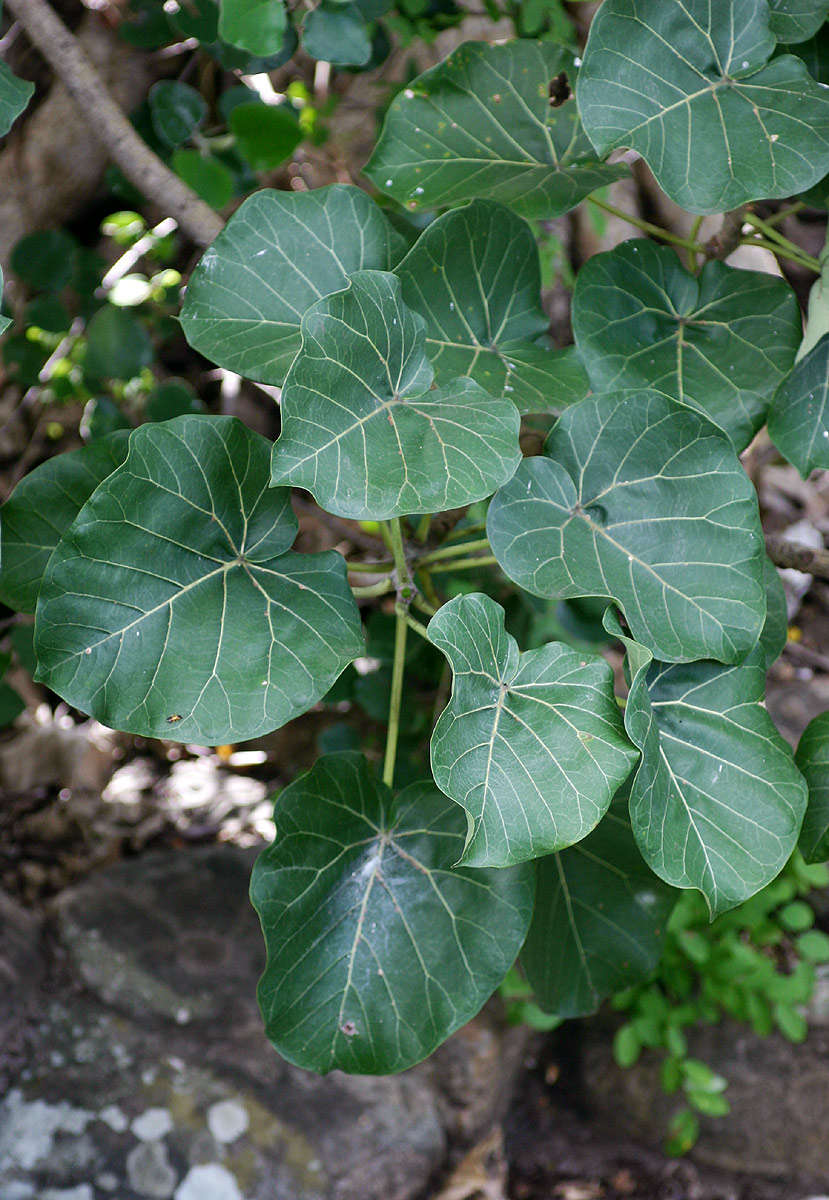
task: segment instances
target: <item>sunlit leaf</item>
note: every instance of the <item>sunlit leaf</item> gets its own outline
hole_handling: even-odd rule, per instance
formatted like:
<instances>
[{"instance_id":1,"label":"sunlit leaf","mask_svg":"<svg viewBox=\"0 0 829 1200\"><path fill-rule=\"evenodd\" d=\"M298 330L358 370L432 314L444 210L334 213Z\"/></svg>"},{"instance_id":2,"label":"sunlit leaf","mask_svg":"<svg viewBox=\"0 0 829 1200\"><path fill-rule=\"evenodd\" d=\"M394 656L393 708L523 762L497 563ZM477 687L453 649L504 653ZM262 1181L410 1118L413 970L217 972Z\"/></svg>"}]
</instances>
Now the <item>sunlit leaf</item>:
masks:
<instances>
[{"instance_id":1,"label":"sunlit leaf","mask_svg":"<svg viewBox=\"0 0 829 1200\"><path fill-rule=\"evenodd\" d=\"M220 0L218 33L226 42L242 48L255 55L265 56L278 52L282 47L287 25L287 16L284 0Z\"/></svg>"}]
</instances>

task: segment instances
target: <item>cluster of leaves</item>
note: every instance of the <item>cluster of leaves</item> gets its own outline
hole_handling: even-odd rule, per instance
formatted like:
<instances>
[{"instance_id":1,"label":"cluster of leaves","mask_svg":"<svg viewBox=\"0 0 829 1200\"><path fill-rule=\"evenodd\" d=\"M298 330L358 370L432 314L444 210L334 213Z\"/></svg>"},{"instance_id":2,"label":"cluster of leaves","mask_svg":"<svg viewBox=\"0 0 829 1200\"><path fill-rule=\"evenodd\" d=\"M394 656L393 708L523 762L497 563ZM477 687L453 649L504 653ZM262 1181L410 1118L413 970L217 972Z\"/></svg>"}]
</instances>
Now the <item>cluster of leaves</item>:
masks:
<instances>
[{"instance_id":1,"label":"cluster of leaves","mask_svg":"<svg viewBox=\"0 0 829 1200\"><path fill-rule=\"evenodd\" d=\"M826 854L829 825L826 722L810 725L795 761L764 708L764 671L786 642L785 610L778 575L766 557L755 492L737 456L767 420L780 446L797 443L803 467L829 467L825 336L795 365L803 328L796 298L784 280L711 262L691 237L686 267L673 251L640 238L590 260L577 276L573 299L574 347L552 349L540 297L541 264L530 220L564 214L629 170L607 156L623 146L642 154L670 198L698 215L812 189L829 175L829 99L787 44L816 33L829 5L736 0L608 0L595 16L583 58L546 39L466 44L395 97L367 170L384 203L351 186L253 194L236 211L190 276L180 319L189 343L222 368L281 389L281 437L273 444L233 419L192 412L113 433L31 471L2 508L1 600L34 618L38 678L69 703L124 731L209 744L257 737L308 711L365 651L359 600L391 597L395 629L388 667L388 728L382 773L357 749L335 749L277 797L277 839L258 861L251 884L269 955L259 994L270 1039L289 1061L320 1071L392 1072L416 1063L479 1009L519 957L540 1008L560 1017L582 1015L655 969L679 888L701 896L710 917L720 917L770 885L800 843L809 861ZM430 773L394 790L409 636L443 659L452 691L430 735ZM325 512L379 529L390 557L347 564L338 552L297 553L290 487L305 489ZM549 632L520 649L503 591L505 578ZM604 635L624 646L628 697L616 698L612 667L594 648ZM540 455L521 457L521 418L540 413L551 428ZM604 633L568 645L559 631L578 618L593 632L597 610ZM455 536L436 515L474 508ZM352 6L327 0L313 12L343 17ZM270 4L222 9L257 21Z\"/></svg>"}]
</instances>

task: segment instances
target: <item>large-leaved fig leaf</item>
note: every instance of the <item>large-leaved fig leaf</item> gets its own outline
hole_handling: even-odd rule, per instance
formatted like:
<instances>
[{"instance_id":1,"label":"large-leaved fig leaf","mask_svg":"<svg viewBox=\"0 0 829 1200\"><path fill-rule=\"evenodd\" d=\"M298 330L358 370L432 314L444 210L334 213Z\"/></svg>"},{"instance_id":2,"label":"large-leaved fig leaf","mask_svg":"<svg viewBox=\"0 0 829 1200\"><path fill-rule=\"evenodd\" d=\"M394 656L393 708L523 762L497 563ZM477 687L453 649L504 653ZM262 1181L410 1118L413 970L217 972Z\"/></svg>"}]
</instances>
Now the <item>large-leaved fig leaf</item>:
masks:
<instances>
[{"instance_id":1,"label":"large-leaved fig leaf","mask_svg":"<svg viewBox=\"0 0 829 1200\"><path fill-rule=\"evenodd\" d=\"M281 403L282 433L273 450L272 482L306 488L326 511L354 519L383 519L406 514L439 511L484 499L512 475L521 459L518 441L519 413L510 400L492 397L470 378L460 378L433 389L433 370L425 352L425 320L402 302L400 281L390 273L365 271L353 273L349 288L317 302L302 318L302 348L285 382Z\"/></svg>"},{"instance_id":2,"label":"large-leaved fig leaf","mask_svg":"<svg viewBox=\"0 0 829 1200\"><path fill-rule=\"evenodd\" d=\"M34 92L34 83L17 77L4 62L0 62L0 137L5 136L17 118L26 108Z\"/></svg>"},{"instance_id":3,"label":"large-leaved fig leaf","mask_svg":"<svg viewBox=\"0 0 829 1200\"><path fill-rule=\"evenodd\" d=\"M768 433L780 451L797 469L805 479L814 468L829 468L829 334L825 334L817 343L795 366L791 373L780 385L774 397L768 419Z\"/></svg>"},{"instance_id":4,"label":"large-leaved fig leaf","mask_svg":"<svg viewBox=\"0 0 829 1200\"><path fill-rule=\"evenodd\" d=\"M442 63L424 73L393 100L379 140L365 171L379 189L412 210L460 203L479 196L500 201L526 217L554 217L573 208L592 191L628 173L626 167L601 163L583 130L571 89L577 72L572 52L550 42L519 40L496 46L474 41L462 45ZM558 94L551 96L551 85L558 84Z\"/></svg>"},{"instance_id":5,"label":"large-leaved fig leaf","mask_svg":"<svg viewBox=\"0 0 829 1200\"><path fill-rule=\"evenodd\" d=\"M538 861L535 912L520 959L540 1007L565 1019L595 1013L604 998L641 980L656 967L661 951L666 924L677 895L646 866L633 838L625 805L616 801L591 835L572 847Z\"/></svg>"},{"instance_id":6,"label":"large-leaved fig leaf","mask_svg":"<svg viewBox=\"0 0 829 1200\"><path fill-rule=\"evenodd\" d=\"M726 435L701 414L656 392L630 392L590 397L566 410L548 436L544 455L524 460L512 480L495 495L488 512L487 530L492 549L507 576L535 595L560 597L605 596L619 603L635 636L664 661L685 661L706 657L733 663L746 655L758 640L766 612L763 572L764 546L754 491Z\"/></svg>"},{"instance_id":7,"label":"large-leaved fig leaf","mask_svg":"<svg viewBox=\"0 0 829 1200\"><path fill-rule=\"evenodd\" d=\"M465 822L462 811L426 780L412 784L395 797L358 753L346 752L326 756L280 794L275 804L276 841L259 856L251 880L251 898L261 920L268 957L258 994L267 1034L279 1053L297 1065L323 1073L335 1068L362 1074L396 1073L423 1059L478 1011L511 966L524 940L532 912L535 873L529 864L502 870L452 869L463 848Z\"/></svg>"},{"instance_id":8,"label":"large-leaved fig leaf","mask_svg":"<svg viewBox=\"0 0 829 1200\"><path fill-rule=\"evenodd\" d=\"M445 214L429 225L395 271L401 281L404 302L426 320L426 348L439 386L465 374L479 383L492 395L509 397L521 412L538 412L562 409L572 400L572 388L568 385L565 353L540 346L536 340L548 331L549 321L540 304L541 278L537 244L529 224L502 205L489 201L475 201L464 207Z\"/></svg>"},{"instance_id":9,"label":"large-leaved fig leaf","mask_svg":"<svg viewBox=\"0 0 829 1200\"><path fill-rule=\"evenodd\" d=\"M0 509L0 601L19 612L34 613L39 589L49 558L63 535L93 492L126 458L129 434L128 430L117 430L78 449L49 458L24 477Z\"/></svg>"},{"instance_id":10,"label":"large-leaved fig leaf","mask_svg":"<svg viewBox=\"0 0 829 1200\"><path fill-rule=\"evenodd\" d=\"M762 425L776 388L792 367L802 335L802 318L796 295L785 281L765 273L734 269L714 260L705 264L698 276L687 272L672 249L638 238L589 259L577 276L573 299L573 332L580 356L596 392L649 386L701 411L727 432L740 452Z\"/></svg>"},{"instance_id":11,"label":"large-leaved fig leaf","mask_svg":"<svg viewBox=\"0 0 829 1200\"><path fill-rule=\"evenodd\" d=\"M766 554L764 561L764 578L767 608L765 621L759 643L763 652L765 666L767 670L780 656L788 641L788 617L786 593L778 569Z\"/></svg>"},{"instance_id":12,"label":"large-leaved fig leaf","mask_svg":"<svg viewBox=\"0 0 829 1200\"><path fill-rule=\"evenodd\" d=\"M829 858L829 711L820 714L809 723L802 735L796 751L795 760L806 781L808 788L808 804L799 841L799 847L807 862L822 862Z\"/></svg>"},{"instance_id":13,"label":"large-leaved fig leaf","mask_svg":"<svg viewBox=\"0 0 829 1200\"><path fill-rule=\"evenodd\" d=\"M678 888L695 888L703 894L713 917L742 903L776 877L795 848L806 807L806 783L794 763L791 749L780 736L764 706L766 665L759 647L740 664L726 667L714 662L671 664L656 663L648 650L625 637L630 690L625 709L625 728L643 754L629 791L632 829L646 862L664 881Z\"/></svg>"},{"instance_id":14,"label":"large-leaved fig leaf","mask_svg":"<svg viewBox=\"0 0 829 1200\"><path fill-rule=\"evenodd\" d=\"M770 11L770 29L778 41L785 44L800 43L814 36L822 25L829 17L829 0L768 0Z\"/></svg>"},{"instance_id":15,"label":"large-leaved fig leaf","mask_svg":"<svg viewBox=\"0 0 829 1200\"><path fill-rule=\"evenodd\" d=\"M288 551L298 530L288 491L268 488L270 443L233 418L194 415L142 426L131 434L127 460L92 493L50 558L38 598L35 641L40 679L66 700L109 726L138 734L208 744L245 740L274 729L311 707L363 648L359 614L346 580L344 559L334 552L304 555Z\"/></svg>"},{"instance_id":16,"label":"large-leaved fig leaf","mask_svg":"<svg viewBox=\"0 0 829 1200\"><path fill-rule=\"evenodd\" d=\"M829 95L809 75L802 61L788 54L774 56L777 42L769 27L770 11L765 0L605 0L592 23L578 83L578 103L584 126L600 158L623 145L641 153L666 194L685 210L701 214L722 212L754 199L786 197L811 187L829 172Z\"/></svg>"},{"instance_id":17,"label":"large-leaved fig leaf","mask_svg":"<svg viewBox=\"0 0 829 1200\"><path fill-rule=\"evenodd\" d=\"M341 184L297 193L270 190L257 192L244 201L197 264L188 283L180 319L189 344L219 365L259 382L281 385L300 346L300 322L305 311L322 297L346 287L350 273L366 268L385 270L391 266L399 240L379 208L359 188Z\"/></svg>"},{"instance_id":18,"label":"large-leaved fig leaf","mask_svg":"<svg viewBox=\"0 0 829 1200\"><path fill-rule=\"evenodd\" d=\"M516 640L506 631L504 608L481 593L459 596L443 606L428 624L429 639L445 654L453 670L452 694L436 725L431 742L431 767L437 786L467 811L468 834L461 862L471 866L504 866L543 855L580 841L600 821L638 756L625 734L622 718L614 696L612 667L600 656L579 652L557 641L520 654Z\"/></svg>"}]
</instances>

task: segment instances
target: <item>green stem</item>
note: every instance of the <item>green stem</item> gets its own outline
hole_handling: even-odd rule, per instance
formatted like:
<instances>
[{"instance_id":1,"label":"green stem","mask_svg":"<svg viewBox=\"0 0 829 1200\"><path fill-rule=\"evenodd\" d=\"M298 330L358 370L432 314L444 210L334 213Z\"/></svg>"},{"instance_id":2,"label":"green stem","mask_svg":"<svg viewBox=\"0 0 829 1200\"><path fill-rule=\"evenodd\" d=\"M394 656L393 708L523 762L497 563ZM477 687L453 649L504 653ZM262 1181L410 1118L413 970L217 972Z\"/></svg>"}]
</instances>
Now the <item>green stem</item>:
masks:
<instances>
[{"instance_id":1,"label":"green stem","mask_svg":"<svg viewBox=\"0 0 829 1200\"><path fill-rule=\"evenodd\" d=\"M392 788L393 783L400 719L404 673L408 618L405 610L401 605L396 612L395 639L387 734L383 770L383 783Z\"/></svg>"},{"instance_id":2,"label":"green stem","mask_svg":"<svg viewBox=\"0 0 829 1200\"><path fill-rule=\"evenodd\" d=\"M390 570L394 567L394 563L390 559L385 561L371 562L358 561L360 562L346 562L348 573L358 573L379 574Z\"/></svg>"},{"instance_id":3,"label":"green stem","mask_svg":"<svg viewBox=\"0 0 829 1200\"><path fill-rule=\"evenodd\" d=\"M419 568L444 559L468 554L473 551L490 549L488 538L484 538L468 542L449 546L444 546L416 560L415 566Z\"/></svg>"},{"instance_id":4,"label":"green stem","mask_svg":"<svg viewBox=\"0 0 829 1200\"><path fill-rule=\"evenodd\" d=\"M393 590L393 584L391 578L387 577L371 585L361 586L352 586L351 590L355 598L368 598L383 595Z\"/></svg>"},{"instance_id":5,"label":"green stem","mask_svg":"<svg viewBox=\"0 0 829 1200\"><path fill-rule=\"evenodd\" d=\"M435 564L430 570L431 573L473 569L480 566L497 565L497 558L493 555L487 555L474 558L455 560Z\"/></svg>"},{"instance_id":6,"label":"green stem","mask_svg":"<svg viewBox=\"0 0 829 1200\"><path fill-rule=\"evenodd\" d=\"M690 240L697 241L699 233L703 220L703 215L698 215L693 223L689 234ZM688 249L689 266L692 272L696 272L698 264L696 251Z\"/></svg>"},{"instance_id":7,"label":"green stem","mask_svg":"<svg viewBox=\"0 0 829 1200\"><path fill-rule=\"evenodd\" d=\"M406 601L410 600L414 590L403 544L401 523L399 518L393 518L385 524L394 560L394 567L397 578L397 585L398 597Z\"/></svg>"},{"instance_id":8,"label":"green stem","mask_svg":"<svg viewBox=\"0 0 829 1200\"><path fill-rule=\"evenodd\" d=\"M740 243L742 245L759 247L767 250L779 258L784 258L818 274L820 273L820 265L818 261L810 256L792 254L775 242L759 236L743 238Z\"/></svg>"},{"instance_id":9,"label":"green stem","mask_svg":"<svg viewBox=\"0 0 829 1200\"><path fill-rule=\"evenodd\" d=\"M699 243L689 238L680 237L661 227L643 219L633 216L595 196L591 195L586 198L589 202L644 232L669 243L699 253L704 253L704 247Z\"/></svg>"},{"instance_id":10,"label":"green stem","mask_svg":"<svg viewBox=\"0 0 829 1200\"><path fill-rule=\"evenodd\" d=\"M424 514L419 522L415 532L415 538L419 543L424 543L428 535L432 519L432 514Z\"/></svg>"},{"instance_id":11,"label":"green stem","mask_svg":"<svg viewBox=\"0 0 829 1200\"><path fill-rule=\"evenodd\" d=\"M471 534L471 533L480 531L486 529L486 520L481 520L462 527L457 527L450 531L445 540L446 542L457 541Z\"/></svg>"},{"instance_id":12,"label":"green stem","mask_svg":"<svg viewBox=\"0 0 829 1200\"><path fill-rule=\"evenodd\" d=\"M406 623L426 641L430 641L426 626L413 617L407 612L405 616Z\"/></svg>"},{"instance_id":13,"label":"green stem","mask_svg":"<svg viewBox=\"0 0 829 1200\"><path fill-rule=\"evenodd\" d=\"M417 593L412 599L412 605L431 617L438 611L440 605L436 605Z\"/></svg>"},{"instance_id":14,"label":"green stem","mask_svg":"<svg viewBox=\"0 0 829 1200\"><path fill-rule=\"evenodd\" d=\"M747 215L745 221L754 228L768 240L773 242L780 247L782 252L806 263L814 264L813 269L819 272L820 266L819 262L789 239L785 237L774 227L770 225L765 221L752 215Z\"/></svg>"}]
</instances>

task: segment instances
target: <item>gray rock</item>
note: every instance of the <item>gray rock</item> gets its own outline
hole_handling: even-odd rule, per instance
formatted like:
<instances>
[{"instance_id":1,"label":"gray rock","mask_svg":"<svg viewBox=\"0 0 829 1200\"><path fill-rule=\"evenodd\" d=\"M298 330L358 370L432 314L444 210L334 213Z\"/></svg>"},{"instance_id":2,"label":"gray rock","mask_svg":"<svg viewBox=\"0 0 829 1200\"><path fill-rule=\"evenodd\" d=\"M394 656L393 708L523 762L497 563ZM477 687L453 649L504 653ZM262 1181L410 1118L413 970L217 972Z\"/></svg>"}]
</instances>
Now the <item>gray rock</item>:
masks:
<instances>
[{"instance_id":1,"label":"gray rock","mask_svg":"<svg viewBox=\"0 0 829 1200\"><path fill-rule=\"evenodd\" d=\"M27 1025L37 1010L40 998L39 990L45 971L45 962L39 921L0 890L0 1095L14 1072L18 1070L25 1050Z\"/></svg>"},{"instance_id":2,"label":"gray rock","mask_svg":"<svg viewBox=\"0 0 829 1200\"><path fill-rule=\"evenodd\" d=\"M443 1052L446 1071L427 1064L390 1078L312 1075L281 1061L264 1037L254 991L263 963L261 931L246 896L253 853L227 846L144 855L100 872L57 898L51 913L55 935L85 991L70 987L53 994L44 1011L39 1044L27 1067L0 1104L0 1197L29 1186L38 1198L51 1189L92 1188L90 1200L274 1200L406 1200L422 1192L447 1155L447 1134L472 1139L498 1115L520 1063L521 1038L503 1034L491 1013L470 1024Z\"/></svg>"},{"instance_id":3,"label":"gray rock","mask_svg":"<svg viewBox=\"0 0 829 1200\"><path fill-rule=\"evenodd\" d=\"M689 1051L728 1080L729 1117L714 1119L701 1118L702 1133L691 1157L696 1161L717 1168L775 1179L829 1181L829 1141L826 1136L825 1118L829 1084L829 1028L813 1025L805 1043L796 1046L775 1035L762 1039L743 1026L728 1022L700 1029L689 1035ZM591 1107L621 1131L652 1145L662 1144L671 1115L683 1104L681 1098L664 1096L658 1080L660 1056L646 1052L633 1068L622 1070L614 1062L611 1049L612 1031L604 1022L585 1025L584 1084Z\"/></svg>"}]
</instances>

